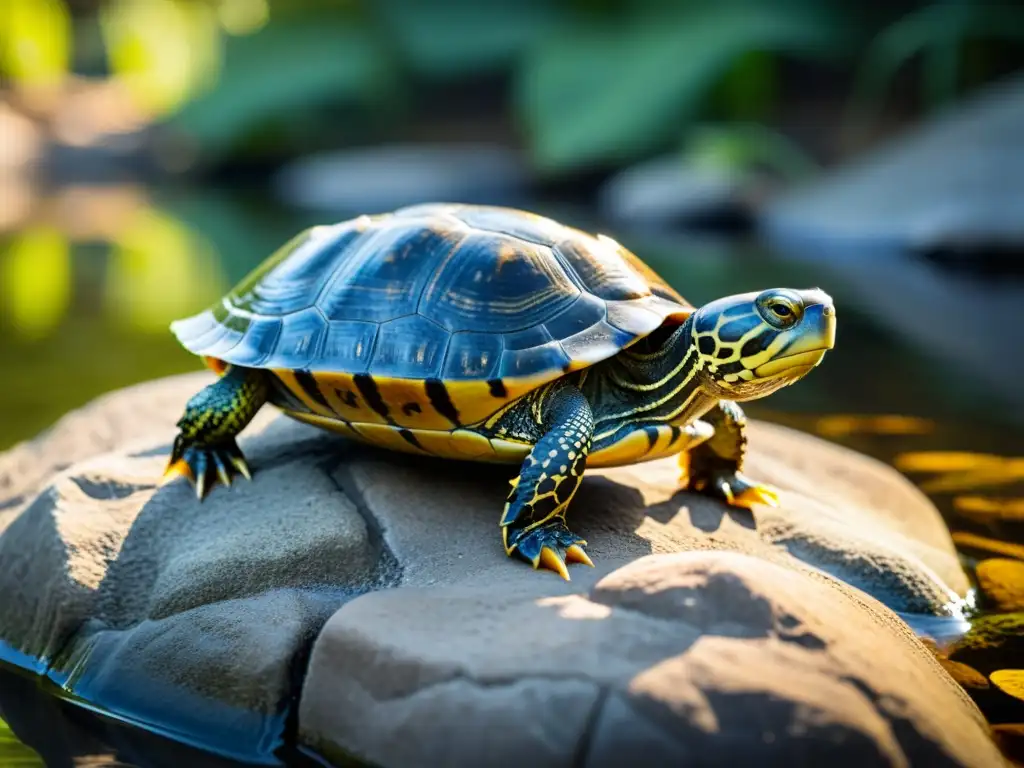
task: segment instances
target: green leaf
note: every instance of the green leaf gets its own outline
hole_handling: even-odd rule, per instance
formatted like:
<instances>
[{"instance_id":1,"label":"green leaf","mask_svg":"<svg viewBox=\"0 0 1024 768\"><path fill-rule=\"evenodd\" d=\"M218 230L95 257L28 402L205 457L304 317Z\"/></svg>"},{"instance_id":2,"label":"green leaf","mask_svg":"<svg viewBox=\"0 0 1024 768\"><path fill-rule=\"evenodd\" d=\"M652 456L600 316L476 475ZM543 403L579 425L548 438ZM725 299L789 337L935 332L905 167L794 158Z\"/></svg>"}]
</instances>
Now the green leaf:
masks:
<instances>
[{"instance_id":1,"label":"green leaf","mask_svg":"<svg viewBox=\"0 0 1024 768\"><path fill-rule=\"evenodd\" d=\"M762 124L733 124L700 126L691 131L685 156L693 165L735 171L745 171L758 165L766 167L785 177L796 180L812 177L818 169L813 159L802 151L797 144L789 140L783 135Z\"/></svg>"},{"instance_id":2,"label":"green leaf","mask_svg":"<svg viewBox=\"0 0 1024 768\"><path fill-rule=\"evenodd\" d=\"M6 75L19 84L48 86L57 83L66 76L71 55L72 24L66 6L61 0L8 0L0 6L0 74Z\"/></svg>"},{"instance_id":3,"label":"green leaf","mask_svg":"<svg viewBox=\"0 0 1024 768\"><path fill-rule=\"evenodd\" d=\"M516 99L531 136L537 163L547 170L559 170L594 162L622 161L674 139L693 117L707 92L738 58L749 51L774 51L813 56L841 54L848 47L848 25L802 4L725 4L683 12L671 19L659 13L621 30L606 26L581 29L574 35L544 41L527 61L518 78Z\"/></svg>"},{"instance_id":4,"label":"green leaf","mask_svg":"<svg viewBox=\"0 0 1024 768\"><path fill-rule=\"evenodd\" d=\"M1004 4L982 5L959 2L947 2L928 6L908 14L884 29L871 43L864 55L855 82L855 103L862 106L879 101L898 70L916 54L926 53L924 78L933 102L940 101L952 95L958 75L958 47L968 38L991 38L1024 39L1024 10Z\"/></svg>"},{"instance_id":5,"label":"green leaf","mask_svg":"<svg viewBox=\"0 0 1024 768\"><path fill-rule=\"evenodd\" d=\"M18 740L14 735L5 721L0 718L0 765L4 768L43 768L45 764L36 752Z\"/></svg>"},{"instance_id":6,"label":"green leaf","mask_svg":"<svg viewBox=\"0 0 1024 768\"><path fill-rule=\"evenodd\" d=\"M294 116L301 119L298 111L323 104L371 103L391 87L390 66L379 43L362 25L337 19L270 22L257 34L226 39L222 74L215 87L185 107L174 121L180 128L197 139L206 151L233 144L263 123Z\"/></svg>"},{"instance_id":7,"label":"green leaf","mask_svg":"<svg viewBox=\"0 0 1024 768\"><path fill-rule=\"evenodd\" d=\"M437 0L427 3L422 0L377 0L370 7L397 47L399 54L414 73L431 77L449 77L469 73L498 70L509 65L528 47L557 30L565 19L565 11L550 0L490 0L487 4L476 0Z\"/></svg>"}]
</instances>

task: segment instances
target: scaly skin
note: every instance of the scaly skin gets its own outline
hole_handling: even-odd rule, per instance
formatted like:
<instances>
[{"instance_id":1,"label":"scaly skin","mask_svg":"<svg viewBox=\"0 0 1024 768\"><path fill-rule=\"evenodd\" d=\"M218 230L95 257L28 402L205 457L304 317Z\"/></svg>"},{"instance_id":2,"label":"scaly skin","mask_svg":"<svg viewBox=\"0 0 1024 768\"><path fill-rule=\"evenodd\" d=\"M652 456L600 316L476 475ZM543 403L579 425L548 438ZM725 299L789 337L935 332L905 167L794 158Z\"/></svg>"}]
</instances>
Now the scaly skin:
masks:
<instances>
[{"instance_id":1,"label":"scaly skin","mask_svg":"<svg viewBox=\"0 0 1024 768\"><path fill-rule=\"evenodd\" d=\"M777 507L779 502L777 492L768 485L758 483L743 475L742 468L747 446L745 414L737 404L728 400L722 400L700 419L710 424L715 431L712 437L689 452L683 451L678 458L682 472L681 485L686 489L720 499L735 506L749 507L757 502Z\"/></svg>"},{"instance_id":2,"label":"scaly skin","mask_svg":"<svg viewBox=\"0 0 1024 768\"><path fill-rule=\"evenodd\" d=\"M567 561L593 565L583 548L587 543L568 529L565 522L566 510L582 479L591 445L594 421L588 401L576 386L566 385L556 389L549 388L540 403L542 436L524 461L520 475L511 482L512 487L500 522L506 554L518 554L537 568L544 567L554 571L568 581Z\"/></svg>"},{"instance_id":3,"label":"scaly skin","mask_svg":"<svg viewBox=\"0 0 1024 768\"><path fill-rule=\"evenodd\" d=\"M232 477L236 472L249 479L251 474L235 438L248 424L268 398L268 387L265 373L258 370L229 368L221 378L192 397L187 404L184 414L177 424L180 430L175 440L164 478L167 482L182 474L194 484L197 497L202 500L207 492L218 480L226 486L230 486Z\"/></svg>"}]
</instances>

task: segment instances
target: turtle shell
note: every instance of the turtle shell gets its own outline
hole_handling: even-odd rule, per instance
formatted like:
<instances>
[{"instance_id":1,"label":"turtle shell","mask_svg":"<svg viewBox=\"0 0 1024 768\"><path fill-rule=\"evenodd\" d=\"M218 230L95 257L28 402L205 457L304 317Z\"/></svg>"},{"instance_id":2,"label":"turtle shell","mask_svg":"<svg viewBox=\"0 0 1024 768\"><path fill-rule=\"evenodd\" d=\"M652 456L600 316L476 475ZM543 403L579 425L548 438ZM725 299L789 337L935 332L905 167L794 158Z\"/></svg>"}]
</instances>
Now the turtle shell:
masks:
<instances>
[{"instance_id":1,"label":"turtle shell","mask_svg":"<svg viewBox=\"0 0 1024 768\"><path fill-rule=\"evenodd\" d=\"M694 309L643 261L609 238L590 235L538 215L507 208L432 203L306 230L280 249L209 310L172 324L172 330L186 349L213 362L274 370L287 381L313 373L321 390L301 399L326 416L357 416L338 410L356 389L367 403L378 400L373 418L357 417L351 420L402 423L402 410L416 426L426 426L415 408L417 391L446 425L465 423L474 415L485 416L499 406L492 398L511 398L571 371L607 359L668 321L682 322Z\"/></svg>"}]
</instances>

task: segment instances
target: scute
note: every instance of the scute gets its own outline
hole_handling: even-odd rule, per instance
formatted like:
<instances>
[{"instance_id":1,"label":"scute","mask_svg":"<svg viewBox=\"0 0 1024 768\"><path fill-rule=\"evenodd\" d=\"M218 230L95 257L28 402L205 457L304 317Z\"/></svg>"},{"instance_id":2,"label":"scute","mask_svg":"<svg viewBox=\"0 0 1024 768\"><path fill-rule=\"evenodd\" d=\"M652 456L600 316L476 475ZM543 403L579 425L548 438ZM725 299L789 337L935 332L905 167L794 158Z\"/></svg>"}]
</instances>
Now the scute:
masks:
<instances>
[{"instance_id":1,"label":"scute","mask_svg":"<svg viewBox=\"0 0 1024 768\"><path fill-rule=\"evenodd\" d=\"M270 355L277 345L277 340L282 330L282 322L280 318L272 317L253 317L242 340L236 346L232 348L230 357L232 362L237 365L251 367L259 367Z\"/></svg>"},{"instance_id":2,"label":"scute","mask_svg":"<svg viewBox=\"0 0 1024 768\"><path fill-rule=\"evenodd\" d=\"M519 212L515 215L509 215L508 209L489 206L463 206L448 212L469 226L486 232L506 234L522 240L551 247L564 237L566 228L551 219L533 213Z\"/></svg>"},{"instance_id":3,"label":"scute","mask_svg":"<svg viewBox=\"0 0 1024 768\"><path fill-rule=\"evenodd\" d=\"M313 360L319 358L321 346L327 332L327 321L318 309L311 307L282 317L282 330L276 345L282 364L276 367L307 369Z\"/></svg>"},{"instance_id":4,"label":"scute","mask_svg":"<svg viewBox=\"0 0 1024 768\"><path fill-rule=\"evenodd\" d=\"M413 314L381 324L378 333L369 371L373 376L419 379L439 376L451 334L421 315Z\"/></svg>"},{"instance_id":5,"label":"scute","mask_svg":"<svg viewBox=\"0 0 1024 768\"><path fill-rule=\"evenodd\" d=\"M374 322L348 321L333 321L328 324L326 340L322 353L323 359L333 361L340 370L356 373L362 373L368 369L380 325Z\"/></svg>"},{"instance_id":6,"label":"scute","mask_svg":"<svg viewBox=\"0 0 1024 768\"><path fill-rule=\"evenodd\" d=\"M489 379L496 378L504 346L502 335L472 332L459 332L452 335L448 350L442 378L450 380L477 379Z\"/></svg>"},{"instance_id":7,"label":"scute","mask_svg":"<svg viewBox=\"0 0 1024 768\"><path fill-rule=\"evenodd\" d=\"M529 243L502 234L469 232L447 261L442 263L422 294L419 312L451 331L468 331L507 333L537 326L576 299L580 293L548 246Z\"/></svg>"},{"instance_id":8,"label":"scute","mask_svg":"<svg viewBox=\"0 0 1024 768\"><path fill-rule=\"evenodd\" d=\"M366 222L365 218L330 226L313 227L301 233L276 252L233 289L226 298L225 304L251 314L277 316L300 310L312 305L317 296L320 281L325 274L330 274L336 265L362 236Z\"/></svg>"},{"instance_id":9,"label":"scute","mask_svg":"<svg viewBox=\"0 0 1024 768\"><path fill-rule=\"evenodd\" d=\"M439 225L431 220L416 218L398 225L378 225L354 247L335 271L320 293L316 304L330 321L349 320L383 322L416 312L424 287L462 238L463 232Z\"/></svg>"},{"instance_id":10,"label":"scute","mask_svg":"<svg viewBox=\"0 0 1024 768\"><path fill-rule=\"evenodd\" d=\"M607 313L605 302L590 294L584 293L574 302L557 315L547 320L543 326L550 338L563 340L575 335L604 321Z\"/></svg>"},{"instance_id":11,"label":"scute","mask_svg":"<svg viewBox=\"0 0 1024 768\"><path fill-rule=\"evenodd\" d=\"M650 283L629 266L617 252L606 241L581 234L580 236L563 240L556 246L555 251L579 277L583 285L597 297L607 300L632 300L651 295Z\"/></svg>"},{"instance_id":12,"label":"scute","mask_svg":"<svg viewBox=\"0 0 1024 768\"><path fill-rule=\"evenodd\" d=\"M381 396L389 403L401 380L436 380L467 383L451 387L453 405L464 414L482 412L486 405L465 398L508 397L614 354L667 321L682 322L693 309L646 264L610 238L590 235L541 216L505 208L440 203L422 205L307 230L282 247L211 309L171 325L180 342L193 353L232 364L278 370L308 370L325 374L371 375L381 383Z\"/></svg>"}]
</instances>

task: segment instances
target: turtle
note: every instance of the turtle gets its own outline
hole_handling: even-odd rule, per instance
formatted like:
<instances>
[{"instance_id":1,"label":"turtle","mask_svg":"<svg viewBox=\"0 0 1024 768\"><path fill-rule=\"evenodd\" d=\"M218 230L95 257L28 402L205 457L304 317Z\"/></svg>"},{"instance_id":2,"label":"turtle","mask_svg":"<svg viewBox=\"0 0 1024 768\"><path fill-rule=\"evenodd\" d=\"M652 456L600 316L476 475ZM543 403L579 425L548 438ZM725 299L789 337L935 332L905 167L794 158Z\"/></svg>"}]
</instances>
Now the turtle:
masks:
<instances>
[{"instance_id":1,"label":"turtle","mask_svg":"<svg viewBox=\"0 0 1024 768\"><path fill-rule=\"evenodd\" d=\"M218 481L227 487L235 475L252 476L235 438L267 402L295 419L342 434L358 442L426 457L519 465L498 522L505 553L569 579L567 563L592 564L584 540L567 527L567 510L587 467L612 467L679 454L680 487L741 507L779 503L776 490L743 474L747 422L738 402L763 397L804 377L834 345L836 314L832 298L820 289L777 288L722 297L696 308L637 256L607 235L593 235L538 214L505 207L431 202L308 228L281 247L211 308L170 325L179 342L220 376L186 402L164 478L188 477L200 502Z\"/></svg>"}]
</instances>

